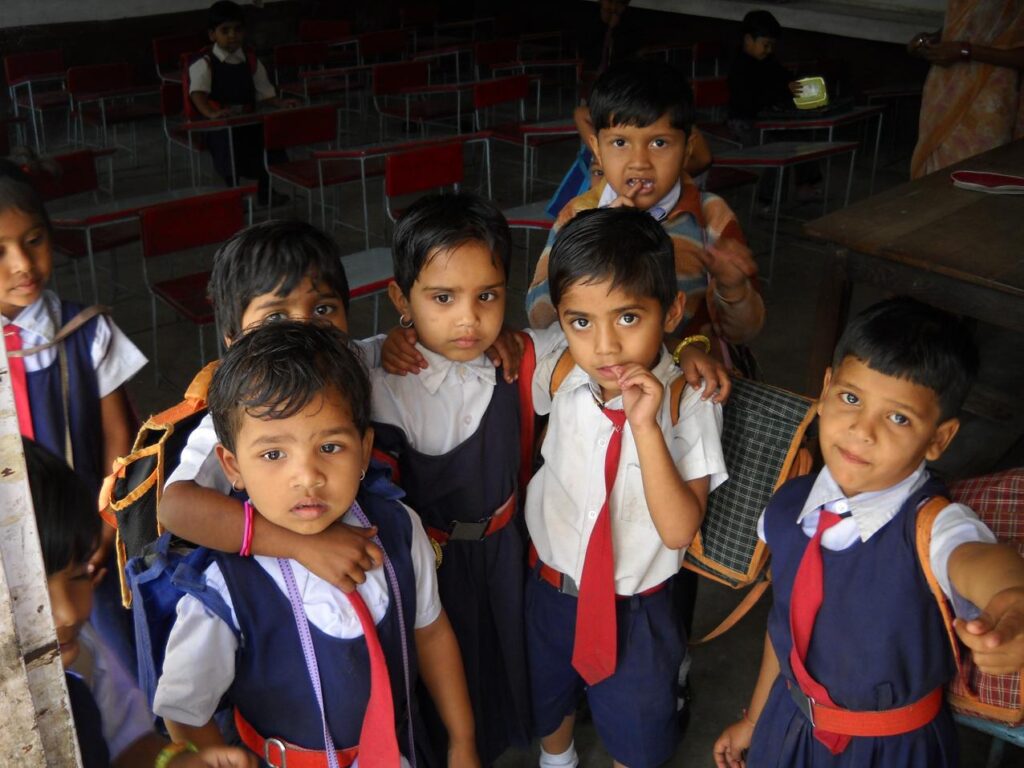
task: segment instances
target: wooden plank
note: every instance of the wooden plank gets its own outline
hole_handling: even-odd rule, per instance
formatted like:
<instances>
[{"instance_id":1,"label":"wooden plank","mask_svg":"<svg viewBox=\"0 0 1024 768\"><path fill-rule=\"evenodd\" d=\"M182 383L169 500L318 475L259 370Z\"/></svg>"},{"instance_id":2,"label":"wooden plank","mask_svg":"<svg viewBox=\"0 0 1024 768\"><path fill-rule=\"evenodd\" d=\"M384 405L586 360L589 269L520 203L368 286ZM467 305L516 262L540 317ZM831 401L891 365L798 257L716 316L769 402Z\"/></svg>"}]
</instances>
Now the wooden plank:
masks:
<instances>
[{"instance_id":1,"label":"wooden plank","mask_svg":"<svg viewBox=\"0 0 1024 768\"><path fill-rule=\"evenodd\" d=\"M0 354L0 523L0 563L2 567L4 588L0 590L0 666L0 723L0 765L73 767L81 764L46 584L45 574L8 369L6 348Z\"/></svg>"}]
</instances>

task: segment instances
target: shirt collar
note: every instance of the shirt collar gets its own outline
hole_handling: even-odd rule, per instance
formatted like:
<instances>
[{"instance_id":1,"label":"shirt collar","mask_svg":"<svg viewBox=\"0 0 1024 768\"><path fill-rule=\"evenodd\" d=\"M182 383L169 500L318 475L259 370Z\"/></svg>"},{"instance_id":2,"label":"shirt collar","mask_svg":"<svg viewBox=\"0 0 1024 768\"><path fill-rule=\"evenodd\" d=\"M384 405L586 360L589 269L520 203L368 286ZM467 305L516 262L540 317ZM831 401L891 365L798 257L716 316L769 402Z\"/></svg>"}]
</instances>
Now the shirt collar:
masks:
<instances>
[{"instance_id":1,"label":"shirt collar","mask_svg":"<svg viewBox=\"0 0 1024 768\"><path fill-rule=\"evenodd\" d=\"M875 533L896 516L903 503L911 493L927 480L928 476L924 460L915 471L898 483L883 490L866 492L847 498L832 476L827 466L821 470L797 519L798 524L808 515L824 507L841 514L849 512L856 524L862 541L866 541Z\"/></svg>"},{"instance_id":2,"label":"shirt collar","mask_svg":"<svg viewBox=\"0 0 1024 768\"><path fill-rule=\"evenodd\" d=\"M496 385L496 375L495 368L488 357L482 354L473 360L465 362L452 361L445 357L428 349L417 343L416 348L427 361L428 367L416 375L417 380L422 384L429 394L434 395L449 376L458 377L463 371L465 375L471 375L490 385Z\"/></svg>"},{"instance_id":3,"label":"shirt collar","mask_svg":"<svg viewBox=\"0 0 1024 768\"><path fill-rule=\"evenodd\" d=\"M50 291L44 291L37 300L23 310L12 320L2 316L2 327L12 324L22 330L22 343L24 347L35 346L52 341L58 330L55 319L59 313L59 298Z\"/></svg>"},{"instance_id":4,"label":"shirt collar","mask_svg":"<svg viewBox=\"0 0 1024 768\"><path fill-rule=\"evenodd\" d=\"M246 57L244 48L240 47L233 52L229 52L215 43L212 48L212 53L220 62L232 64L240 63L245 61Z\"/></svg>"},{"instance_id":5,"label":"shirt collar","mask_svg":"<svg viewBox=\"0 0 1024 768\"><path fill-rule=\"evenodd\" d=\"M673 211L681 196L681 184L678 180L672 188L657 204L648 209L648 213L657 221L662 221ZM600 208L606 207L619 196L611 185L606 183L602 191L598 206Z\"/></svg>"}]
</instances>

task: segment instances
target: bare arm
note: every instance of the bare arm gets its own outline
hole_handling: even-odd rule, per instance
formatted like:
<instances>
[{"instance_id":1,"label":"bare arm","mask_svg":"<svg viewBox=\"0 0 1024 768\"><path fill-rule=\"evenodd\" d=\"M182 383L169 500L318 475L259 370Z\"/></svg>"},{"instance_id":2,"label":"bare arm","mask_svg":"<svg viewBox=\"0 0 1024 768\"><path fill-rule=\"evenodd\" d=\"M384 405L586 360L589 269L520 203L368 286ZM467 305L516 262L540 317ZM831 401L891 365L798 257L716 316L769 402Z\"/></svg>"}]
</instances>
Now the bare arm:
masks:
<instances>
[{"instance_id":1,"label":"bare arm","mask_svg":"<svg viewBox=\"0 0 1024 768\"><path fill-rule=\"evenodd\" d=\"M749 706L743 718L725 729L716 742L713 749L716 765L720 768L739 768L745 765L744 752L750 745L756 723L764 707L772 687L780 671L780 667L768 634L766 631L761 668Z\"/></svg>"},{"instance_id":2,"label":"bare arm","mask_svg":"<svg viewBox=\"0 0 1024 768\"><path fill-rule=\"evenodd\" d=\"M479 759L476 753L474 723L459 646L443 609L437 620L427 626L414 631L421 676L448 732L449 742L448 765L453 766L479 766Z\"/></svg>"},{"instance_id":3,"label":"bare arm","mask_svg":"<svg viewBox=\"0 0 1024 768\"><path fill-rule=\"evenodd\" d=\"M201 749L208 747L223 746L224 742L221 734L215 723L211 721L202 726L191 726L165 719L165 724L172 739L177 742L190 742Z\"/></svg>"},{"instance_id":4,"label":"bare arm","mask_svg":"<svg viewBox=\"0 0 1024 768\"><path fill-rule=\"evenodd\" d=\"M130 454L133 439L131 410L123 387L119 387L100 400L101 427L103 434L103 467L106 472L112 471L116 458ZM100 546L89 560L98 581L104 575L102 569L114 543L116 531L105 523L102 527Z\"/></svg>"},{"instance_id":5,"label":"bare arm","mask_svg":"<svg viewBox=\"0 0 1024 768\"><path fill-rule=\"evenodd\" d=\"M193 104L200 113L205 117L211 119L216 119L230 114L232 111L226 108L214 107L210 102L209 94L201 91L193 91L189 95Z\"/></svg>"}]
</instances>

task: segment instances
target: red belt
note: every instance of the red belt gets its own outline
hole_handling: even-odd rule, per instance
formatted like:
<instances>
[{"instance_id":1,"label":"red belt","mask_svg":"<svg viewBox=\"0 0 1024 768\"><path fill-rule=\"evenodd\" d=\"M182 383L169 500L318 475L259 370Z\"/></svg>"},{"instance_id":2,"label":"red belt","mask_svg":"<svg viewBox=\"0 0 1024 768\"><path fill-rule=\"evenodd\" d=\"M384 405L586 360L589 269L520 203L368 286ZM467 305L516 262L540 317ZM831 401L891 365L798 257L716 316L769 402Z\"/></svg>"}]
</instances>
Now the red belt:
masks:
<instances>
[{"instance_id":1,"label":"red belt","mask_svg":"<svg viewBox=\"0 0 1024 768\"><path fill-rule=\"evenodd\" d=\"M529 567L537 572L540 578L552 586L561 593L573 596L578 596L578 586L573 578L540 561L539 556L531 541L528 551L528 557ZM648 589L633 595L616 595L616 600L625 600L635 596L644 597L657 593L667 586L668 579Z\"/></svg>"},{"instance_id":2,"label":"red belt","mask_svg":"<svg viewBox=\"0 0 1024 768\"><path fill-rule=\"evenodd\" d=\"M306 749L276 738L265 739L247 722L236 708L234 720L241 740L251 751L260 756L271 766L287 766L287 768L328 768L329 764L326 751ZM358 747L336 751L340 768L346 768L352 765L358 754Z\"/></svg>"},{"instance_id":3,"label":"red belt","mask_svg":"<svg viewBox=\"0 0 1024 768\"><path fill-rule=\"evenodd\" d=\"M445 545L450 541L479 541L503 529L513 518L516 506L516 496L514 492L491 516L481 521L470 522L454 521L446 530L425 526L425 530L431 539L441 545Z\"/></svg>"},{"instance_id":4,"label":"red belt","mask_svg":"<svg viewBox=\"0 0 1024 768\"><path fill-rule=\"evenodd\" d=\"M914 703L898 708L876 711L857 711L822 705L809 698L796 685L787 682L791 696L797 706L814 727L832 733L857 737L880 737L900 735L920 728L932 721L939 713L943 699L943 691L940 686Z\"/></svg>"}]
</instances>

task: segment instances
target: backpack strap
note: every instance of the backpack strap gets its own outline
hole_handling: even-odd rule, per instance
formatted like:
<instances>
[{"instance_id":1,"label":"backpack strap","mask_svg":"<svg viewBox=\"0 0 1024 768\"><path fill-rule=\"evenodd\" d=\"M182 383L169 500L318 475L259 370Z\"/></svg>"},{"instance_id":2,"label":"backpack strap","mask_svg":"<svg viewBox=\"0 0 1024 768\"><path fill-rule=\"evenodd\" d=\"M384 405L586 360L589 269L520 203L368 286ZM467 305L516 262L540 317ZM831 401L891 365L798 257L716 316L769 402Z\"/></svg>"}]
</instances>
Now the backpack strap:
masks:
<instances>
[{"instance_id":1,"label":"backpack strap","mask_svg":"<svg viewBox=\"0 0 1024 768\"><path fill-rule=\"evenodd\" d=\"M519 338L523 341L522 356L520 362L517 383L520 407L520 461L519 482L520 506L525 502L525 492L532 475L536 434L536 421L532 396L532 386L536 365L536 351L531 337L524 333L518 333Z\"/></svg>"},{"instance_id":2,"label":"backpack strap","mask_svg":"<svg viewBox=\"0 0 1024 768\"><path fill-rule=\"evenodd\" d=\"M959 641L954 628L954 617L951 607L936 578L932 569L930 559L930 548L932 532L936 518L951 502L944 497L936 496L924 503L918 510L915 527L915 535L916 547L919 563L942 616L953 653L958 675L962 674L962 661Z\"/></svg>"}]
</instances>

